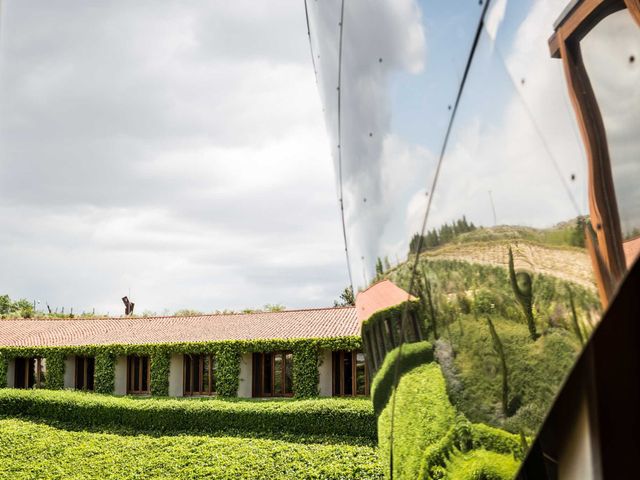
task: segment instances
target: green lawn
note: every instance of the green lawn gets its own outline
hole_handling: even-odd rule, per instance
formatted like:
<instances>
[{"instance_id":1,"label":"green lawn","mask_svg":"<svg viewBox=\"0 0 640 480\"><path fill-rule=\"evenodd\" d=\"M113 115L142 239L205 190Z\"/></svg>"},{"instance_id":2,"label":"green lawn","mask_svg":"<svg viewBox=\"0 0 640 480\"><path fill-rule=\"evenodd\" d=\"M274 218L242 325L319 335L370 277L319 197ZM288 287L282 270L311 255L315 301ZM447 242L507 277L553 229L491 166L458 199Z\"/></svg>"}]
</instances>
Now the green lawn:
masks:
<instances>
[{"instance_id":1,"label":"green lawn","mask_svg":"<svg viewBox=\"0 0 640 480\"><path fill-rule=\"evenodd\" d=\"M0 418L0 478L15 479L107 479L143 479L150 478L183 479L213 478L220 479L383 479L382 467L377 456L377 448L369 444L356 445L328 438L324 441L302 438L297 442L291 435L285 440L268 438L194 435L159 436L70 431L39 423L13 418Z\"/></svg>"}]
</instances>

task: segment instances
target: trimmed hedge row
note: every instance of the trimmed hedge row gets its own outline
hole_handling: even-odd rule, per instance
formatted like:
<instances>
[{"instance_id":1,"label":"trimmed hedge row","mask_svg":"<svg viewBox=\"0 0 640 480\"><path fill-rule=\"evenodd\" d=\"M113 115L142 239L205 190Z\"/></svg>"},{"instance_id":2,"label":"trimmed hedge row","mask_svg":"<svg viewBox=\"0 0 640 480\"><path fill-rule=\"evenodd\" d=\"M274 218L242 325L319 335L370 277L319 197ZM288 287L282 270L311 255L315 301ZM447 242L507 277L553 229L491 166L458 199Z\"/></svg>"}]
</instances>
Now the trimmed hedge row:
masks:
<instances>
[{"instance_id":1,"label":"trimmed hedge row","mask_svg":"<svg viewBox=\"0 0 640 480\"><path fill-rule=\"evenodd\" d=\"M130 428L136 431L163 432L192 432L214 434L229 432L250 432L275 435L287 434L306 435L333 435L359 437L376 440L376 421L370 402L365 399L342 399L338 398L270 401L204 399L200 400L158 399L136 399L128 397L117 397L70 391L62 391L3 389L0 393L0 415L21 416L48 421L60 422L81 428L104 427L119 427Z\"/></svg>"},{"instance_id":2,"label":"trimmed hedge row","mask_svg":"<svg viewBox=\"0 0 640 480\"><path fill-rule=\"evenodd\" d=\"M375 413L379 412L378 422L380 455L383 461L389 462L391 404L390 400L393 390L393 377L397 366L400 376L396 398L393 438L394 478L403 479L422 479L459 478L448 474L450 459L462 452L490 451L499 457L509 457L502 463L509 468L517 463L516 459L522 458L523 454L520 439L517 435L484 424L471 424L464 415L457 413L448 398L444 379L439 365L433 361L432 347L427 341L403 345L400 359L397 348L389 353L372 383L372 395ZM479 465L481 454L473 465ZM456 460L456 469L460 462ZM490 476L486 478L504 478Z\"/></svg>"},{"instance_id":3,"label":"trimmed hedge row","mask_svg":"<svg viewBox=\"0 0 640 480\"><path fill-rule=\"evenodd\" d=\"M386 355L384 362L376 374L371 384L372 399L375 413L379 415L388 403L392 392L396 370L400 378L411 370L419 366L433 361L433 348L432 344L426 341L416 343L404 344L402 347L402 357L399 364L396 368L399 352L399 348L395 348Z\"/></svg>"},{"instance_id":4,"label":"trimmed hedge row","mask_svg":"<svg viewBox=\"0 0 640 480\"><path fill-rule=\"evenodd\" d=\"M151 362L151 391L153 395L164 396L168 395L170 354L211 354L216 356L217 363L216 378L217 394L223 397L236 397L239 385L240 357L242 353L288 350L293 351L293 391L297 398L317 397L319 377L318 371L319 353L321 349L336 350L356 350L362 348L362 342L360 336L318 339L253 340L130 345L96 345L65 347L0 347L0 386L7 386L8 361L17 357L44 357L47 361L47 389L62 389L64 385L64 357L74 355L95 357L94 390L98 393L111 394L114 390L116 356L132 355L149 355Z\"/></svg>"}]
</instances>

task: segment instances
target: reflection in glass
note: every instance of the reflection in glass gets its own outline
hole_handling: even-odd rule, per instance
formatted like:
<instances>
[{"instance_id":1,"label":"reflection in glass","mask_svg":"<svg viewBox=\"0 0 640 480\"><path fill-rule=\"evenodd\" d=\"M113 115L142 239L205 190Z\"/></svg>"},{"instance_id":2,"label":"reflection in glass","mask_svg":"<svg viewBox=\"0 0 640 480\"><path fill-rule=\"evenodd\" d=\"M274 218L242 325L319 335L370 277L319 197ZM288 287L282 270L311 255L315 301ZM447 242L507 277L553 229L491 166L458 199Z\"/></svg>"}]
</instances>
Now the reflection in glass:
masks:
<instances>
[{"instance_id":1,"label":"reflection in glass","mask_svg":"<svg viewBox=\"0 0 640 480\"><path fill-rule=\"evenodd\" d=\"M597 24L581 41L580 45L584 63L598 103L605 127L617 202L628 265L631 263L639 249L631 245L640 241L635 239L640 236L640 164L638 156L640 149L640 68L638 64L640 59L640 30L626 8L610 15Z\"/></svg>"},{"instance_id":2,"label":"reflection in glass","mask_svg":"<svg viewBox=\"0 0 640 480\"><path fill-rule=\"evenodd\" d=\"M344 386L343 395L353 395L353 385L352 356L350 352L346 352L343 359L344 365L343 371L344 373Z\"/></svg>"},{"instance_id":3,"label":"reflection in glass","mask_svg":"<svg viewBox=\"0 0 640 480\"><path fill-rule=\"evenodd\" d=\"M282 354L275 354L274 359L274 394L277 395L282 394Z\"/></svg>"},{"instance_id":4,"label":"reflection in glass","mask_svg":"<svg viewBox=\"0 0 640 480\"><path fill-rule=\"evenodd\" d=\"M521 438L530 439L537 432L556 393L599 320L600 307L583 229L588 220L587 163L567 92L561 63L550 58L547 43L553 24L566 1L494 2L481 33L435 188L430 191L443 138L481 9L453 2L428 1L345 3L340 112L336 109L340 2L310 2L313 44L319 56L318 79L335 160L338 122L341 126L341 168L335 168L344 193L347 238L352 272L365 272L354 276L355 289L361 290L387 278L415 297L415 316L401 339L391 312L370 325L362 336L376 371L371 394L378 421L379 450L384 462L393 464L394 478L416 478L421 468L435 478L453 474L451 464L473 458L482 464L480 449L491 452L487 465L502 464L513 476L523 455ZM343 368L334 369L334 394L362 392L361 356L333 355ZM512 454L496 450L492 440L500 438L513 447ZM424 233L421 225L429 201L431 208ZM433 454L433 463L424 466L425 451Z\"/></svg>"},{"instance_id":5,"label":"reflection in glass","mask_svg":"<svg viewBox=\"0 0 640 480\"><path fill-rule=\"evenodd\" d=\"M263 363L264 361L263 380L263 394L270 395L272 391L272 353L265 353Z\"/></svg>"},{"instance_id":6,"label":"reflection in glass","mask_svg":"<svg viewBox=\"0 0 640 480\"><path fill-rule=\"evenodd\" d=\"M356 395L366 395L366 381L365 362L365 358L363 352L356 352Z\"/></svg>"},{"instance_id":7,"label":"reflection in glass","mask_svg":"<svg viewBox=\"0 0 640 480\"><path fill-rule=\"evenodd\" d=\"M293 360L292 353L285 353L285 380L284 393L288 394L292 392L292 368Z\"/></svg>"},{"instance_id":8,"label":"reflection in glass","mask_svg":"<svg viewBox=\"0 0 640 480\"><path fill-rule=\"evenodd\" d=\"M202 387L199 392L209 392L209 386L210 364L210 355L201 355L202 367Z\"/></svg>"}]
</instances>

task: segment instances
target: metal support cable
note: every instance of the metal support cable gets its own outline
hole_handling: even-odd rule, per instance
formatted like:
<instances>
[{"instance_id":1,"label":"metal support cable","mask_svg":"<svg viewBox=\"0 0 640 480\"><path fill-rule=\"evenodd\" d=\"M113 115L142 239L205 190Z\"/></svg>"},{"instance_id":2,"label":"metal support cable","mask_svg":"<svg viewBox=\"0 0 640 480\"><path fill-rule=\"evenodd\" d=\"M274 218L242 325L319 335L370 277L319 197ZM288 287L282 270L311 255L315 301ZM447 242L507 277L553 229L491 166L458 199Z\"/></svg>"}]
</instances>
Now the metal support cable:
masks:
<instances>
[{"instance_id":1,"label":"metal support cable","mask_svg":"<svg viewBox=\"0 0 640 480\"><path fill-rule=\"evenodd\" d=\"M342 57L343 35L344 11L344 0L342 0L339 25L340 29L338 59L338 74L337 97L337 120L338 126L337 130L338 168L338 190L341 222L349 282L352 293L354 292L347 237L344 210L342 168L342 150L341 146L342 142L341 94L342 90L341 80L342 74ZM318 73L315 61L315 57L311 34L307 0L304 0L305 14L309 46L316 83L318 85Z\"/></svg>"},{"instance_id":2,"label":"metal support cable","mask_svg":"<svg viewBox=\"0 0 640 480\"><path fill-rule=\"evenodd\" d=\"M341 109L342 87L341 83L342 73L343 32L344 22L344 0L341 3L339 47L338 58L338 75L337 98L337 103L338 143L337 147L338 151L338 167L339 189L339 197L340 211L342 226L346 260L351 291L354 292L352 275L348 247L344 210L343 191L342 164L342 126Z\"/></svg>"},{"instance_id":3,"label":"metal support cable","mask_svg":"<svg viewBox=\"0 0 640 480\"><path fill-rule=\"evenodd\" d=\"M316 84L318 83L317 72L317 68L315 63L315 59L312 41L310 30L310 25L308 11L307 0L304 0L305 14L307 30L309 46L311 58L315 76Z\"/></svg>"}]
</instances>

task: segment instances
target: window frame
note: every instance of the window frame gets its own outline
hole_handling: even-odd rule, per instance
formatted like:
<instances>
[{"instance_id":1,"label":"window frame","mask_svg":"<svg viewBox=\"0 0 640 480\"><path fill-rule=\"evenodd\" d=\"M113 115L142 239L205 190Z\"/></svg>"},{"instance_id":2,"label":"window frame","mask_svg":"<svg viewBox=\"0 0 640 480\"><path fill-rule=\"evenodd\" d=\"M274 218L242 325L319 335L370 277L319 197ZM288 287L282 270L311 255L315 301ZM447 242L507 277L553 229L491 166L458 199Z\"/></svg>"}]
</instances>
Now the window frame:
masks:
<instances>
[{"instance_id":1,"label":"window frame","mask_svg":"<svg viewBox=\"0 0 640 480\"><path fill-rule=\"evenodd\" d=\"M38 388L42 388L46 387L46 359L43 357L16 357L14 360L14 388L25 389ZM18 386L19 372L17 365L18 361L23 362L24 368L23 376L21 384L23 386ZM30 382L31 378L33 379L33 383ZM33 373L33 377L31 377L31 373Z\"/></svg>"},{"instance_id":2,"label":"window frame","mask_svg":"<svg viewBox=\"0 0 640 480\"><path fill-rule=\"evenodd\" d=\"M262 352L254 352L252 359L252 396L260 398L277 397L291 397L294 395L293 390L293 351L283 350L282 351ZM281 393L275 393L276 376L275 369L276 356L281 356L282 360L282 366L280 374ZM291 358L290 364L292 373L291 383L289 392L286 387L287 355ZM265 393L265 364L269 364L270 368L270 391ZM270 360L265 363L265 357L270 355ZM257 366L258 372L255 371Z\"/></svg>"},{"instance_id":3,"label":"window frame","mask_svg":"<svg viewBox=\"0 0 640 480\"><path fill-rule=\"evenodd\" d=\"M365 397L370 396L370 380L366 354L361 350L340 350L338 351L332 351L332 396L343 397ZM365 382L365 393L357 393L357 354L363 354L365 358L364 364ZM345 357L351 356L351 394L345 394ZM336 385L336 378L339 374L339 385Z\"/></svg>"},{"instance_id":4,"label":"window frame","mask_svg":"<svg viewBox=\"0 0 640 480\"><path fill-rule=\"evenodd\" d=\"M127 376L126 391L127 395L150 395L151 391L151 381L150 372L151 368L149 356L141 355L132 355L127 355ZM138 361L138 375L139 389L135 384L135 380L134 361L137 357ZM144 367L143 369L144 364L143 359L146 359L146 376L147 386L146 390L142 390Z\"/></svg>"},{"instance_id":5,"label":"window frame","mask_svg":"<svg viewBox=\"0 0 640 480\"><path fill-rule=\"evenodd\" d=\"M183 354L183 396L217 396L217 389L211 385L217 386L216 378L217 366L215 354ZM204 364L205 356L209 361L209 367L207 375L208 383L208 387L205 391L203 387L204 381ZM196 389L194 385L194 371L197 366L198 372L198 384ZM187 378L189 378L190 387L189 389L187 383ZM197 362L194 360L197 358Z\"/></svg>"},{"instance_id":6,"label":"window frame","mask_svg":"<svg viewBox=\"0 0 640 480\"><path fill-rule=\"evenodd\" d=\"M89 391L94 391L95 381L95 357L87 356L75 356L74 387L76 390ZM88 381L89 365L91 363L93 364L91 378L91 382ZM82 385L80 385L79 378L79 372L81 369L83 373L82 378Z\"/></svg>"}]
</instances>

